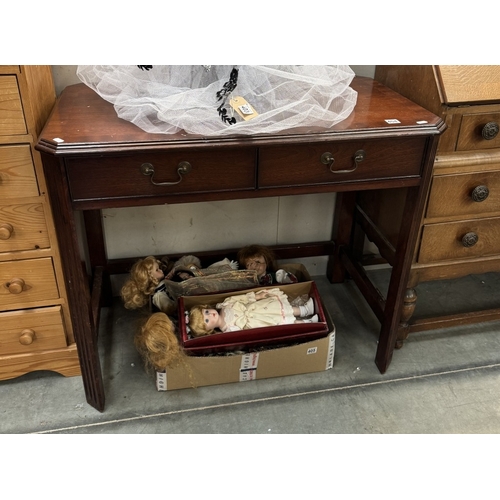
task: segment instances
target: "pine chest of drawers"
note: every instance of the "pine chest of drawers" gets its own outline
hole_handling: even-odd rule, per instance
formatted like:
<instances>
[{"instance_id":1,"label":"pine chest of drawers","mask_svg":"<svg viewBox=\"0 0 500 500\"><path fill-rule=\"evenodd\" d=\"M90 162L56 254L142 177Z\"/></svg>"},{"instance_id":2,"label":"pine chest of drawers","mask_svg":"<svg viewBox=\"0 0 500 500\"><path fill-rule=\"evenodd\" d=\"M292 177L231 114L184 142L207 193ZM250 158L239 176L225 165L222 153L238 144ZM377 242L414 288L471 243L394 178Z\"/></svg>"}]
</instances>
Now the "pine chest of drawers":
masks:
<instances>
[{"instance_id":1,"label":"pine chest of drawers","mask_svg":"<svg viewBox=\"0 0 500 500\"><path fill-rule=\"evenodd\" d=\"M491 309L491 305L479 311L465 311L459 314L443 314L438 317L418 317L416 288L419 282L457 278L472 274L500 271L500 66L377 66L375 78L384 84L443 118L448 128L439 140L431 184L416 246L406 294L406 298L399 335L399 345L410 332L484 321L500 319L500 309ZM372 241L377 241L386 260L391 261L391 249L397 240L402 204L405 198L404 189L391 192L367 194L359 198L359 208L372 232Z\"/></svg>"},{"instance_id":2,"label":"pine chest of drawers","mask_svg":"<svg viewBox=\"0 0 500 500\"><path fill-rule=\"evenodd\" d=\"M66 297L66 289L59 257L59 251L39 153L34 148L34 144L55 102L55 94L50 66L0 66L0 380L9 379L37 370L55 371L67 376L80 375L80 369Z\"/></svg>"}]
</instances>

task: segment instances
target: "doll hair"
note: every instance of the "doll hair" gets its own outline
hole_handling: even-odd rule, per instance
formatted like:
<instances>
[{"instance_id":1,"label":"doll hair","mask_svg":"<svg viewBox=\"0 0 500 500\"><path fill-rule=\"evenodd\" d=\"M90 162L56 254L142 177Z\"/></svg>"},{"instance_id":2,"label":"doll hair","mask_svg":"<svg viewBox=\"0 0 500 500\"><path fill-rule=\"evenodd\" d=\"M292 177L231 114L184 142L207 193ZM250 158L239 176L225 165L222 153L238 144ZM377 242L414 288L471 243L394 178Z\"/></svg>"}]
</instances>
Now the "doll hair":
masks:
<instances>
[{"instance_id":1,"label":"doll hair","mask_svg":"<svg viewBox=\"0 0 500 500\"><path fill-rule=\"evenodd\" d=\"M254 245L249 245L242 248L238 251L237 258L240 265L244 268L246 267L245 265L248 259L253 258L257 256L261 256L265 258L267 271L271 271L272 272L276 271L276 258L274 252L269 248L265 246L253 244Z\"/></svg>"},{"instance_id":2,"label":"doll hair","mask_svg":"<svg viewBox=\"0 0 500 500\"><path fill-rule=\"evenodd\" d=\"M155 263L159 261L153 256L148 256L135 262L131 269L129 278L123 286L121 290L121 296L124 302L125 309L136 309L142 307L148 303L149 298L153 293L159 281L151 276L151 271Z\"/></svg>"},{"instance_id":3,"label":"doll hair","mask_svg":"<svg viewBox=\"0 0 500 500\"><path fill-rule=\"evenodd\" d=\"M146 371L150 372L152 370L161 371L165 370L167 366L173 366L185 356L180 347L179 342L175 334L175 328L169 317L164 313L153 313L139 329L134 338L134 343L145 364Z\"/></svg>"},{"instance_id":4,"label":"doll hair","mask_svg":"<svg viewBox=\"0 0 500 500\"><path fill-rule=\"evenodd\" d=\"M208 329L204 320L204 316L203 311L207 309L212 309L214 306L206 305L195 305L190 309L188 317L189 317L189 327L193 336L198 337L214 333L214 329Z\"/></svg>"}]
</instances>

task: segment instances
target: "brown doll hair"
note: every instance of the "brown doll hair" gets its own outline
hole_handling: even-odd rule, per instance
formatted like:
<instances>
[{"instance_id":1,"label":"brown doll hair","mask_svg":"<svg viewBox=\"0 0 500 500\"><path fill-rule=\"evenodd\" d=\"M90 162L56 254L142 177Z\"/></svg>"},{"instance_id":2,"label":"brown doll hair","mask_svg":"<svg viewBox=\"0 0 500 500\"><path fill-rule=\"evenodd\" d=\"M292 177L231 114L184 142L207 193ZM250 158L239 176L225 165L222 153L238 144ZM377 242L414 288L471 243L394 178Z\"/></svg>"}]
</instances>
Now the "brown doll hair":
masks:
<instances>
[{"instance_id":1,"label":"brown doll hair","mask_svg":"<svg viewBox=\"0 0 500 500\"><path fill-rule=\"evenodd\" d=\"M203 310L208 309L214 308L214 306L206 305L195 305L190 309L188 317L189 317L189 325L191 332L194 337L198 337L214 333L214 329L208 329L204 320Z\"/></svg>"},{"instance_id":2,"label":"brown doll hair","mask_svg":"<svg viewBox=\"0 0 500 500\"><path fill-rule=\"evenodd\" d=\"M148 303L149 298L153 293L159 281L152 276L151 271L155 263L161 263L153 256L148 256L135 262L131 269L129 279L126 281L121 290L121 296L124 302L124 306L128 309L136 309L142 307Z\"/></svg>"},{"instance_id":3,"label":"brown doll hair","mask_svg":"<svg viewBox=\"0 0 500 500\"><path fill-rule=\"evenodd\" d=\"M161 371L165 370L169 366L173 366L179 362L185 355L180 346L175 332L175 328L173 323L165 313L154 313L146 320L134 337L134 343L144 362L147 372L152 370Z\"/></svg>"},{"instance_id":4,"label":"brown doll hair","mask_svg":"<svg viewBox=\"0 0 500 500\"><path fill-rule=\"evenodd\" d=\"M258 256L262 256L266 262L266 268L268 272L272 272L276 271L276 258L274 252L269 248L265 246L261 245L254 244L243 247L239 250L237 254L237 258L240 265L244 268L246 268L246 263L249 259L254 258Z\"/></svg>"}]
</instances>

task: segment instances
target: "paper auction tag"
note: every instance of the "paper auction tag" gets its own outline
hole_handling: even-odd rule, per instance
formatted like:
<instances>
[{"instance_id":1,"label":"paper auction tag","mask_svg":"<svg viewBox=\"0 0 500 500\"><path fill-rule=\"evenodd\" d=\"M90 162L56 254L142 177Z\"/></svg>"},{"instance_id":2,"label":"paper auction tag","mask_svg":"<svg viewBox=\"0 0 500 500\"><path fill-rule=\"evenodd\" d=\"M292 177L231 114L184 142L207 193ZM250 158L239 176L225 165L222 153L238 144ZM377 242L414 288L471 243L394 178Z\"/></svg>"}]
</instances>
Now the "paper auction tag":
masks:
<instances>
[{"instance_id":1,"label":"paper auction tag","mask_svg":"<svg viewBox=\"0 0 500 500\"><path fill-rule=\"evenodd\" d=\"M243 97L237 96L238 97L231 98L229 102L231 106L238 114L242 118L247 121L259 115L255 110Z\"/></svg>"}]
</instances>

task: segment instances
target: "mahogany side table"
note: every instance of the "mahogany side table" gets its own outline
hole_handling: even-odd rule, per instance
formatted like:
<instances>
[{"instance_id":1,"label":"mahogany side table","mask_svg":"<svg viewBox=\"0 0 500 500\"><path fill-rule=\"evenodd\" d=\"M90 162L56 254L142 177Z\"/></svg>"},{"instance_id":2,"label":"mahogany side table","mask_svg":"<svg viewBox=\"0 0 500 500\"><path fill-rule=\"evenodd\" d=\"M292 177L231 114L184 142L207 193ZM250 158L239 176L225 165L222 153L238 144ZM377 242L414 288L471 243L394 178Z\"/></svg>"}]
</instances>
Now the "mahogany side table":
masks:
<instances>
[{"instance_id":1,"label":"mahogany side table","mask_svg":"<svg viewBox=\"0 0 500 500\"><path fill-rule=\"evenodd\" d=\"M328 277L332 283L342 282L348 272L382 324L375 361L382 374L388 369L395 346L412 255L431 175L438 137L446 127L442 119L370 78L356 77L351 85L358 93L357 105L349 118L329 129L295 129L272 135L236 136L210 138L181 134L167 135L146 133L131 123L118 118L112 106L83 84L70 85L62 93L35 146L41 153L58 236L71 314L87 401L99 411L105 410L105 395L97 342L101 302L109 295L109 274L128 271L130 262L113 262L107 258L100 209L162 204L338 192L331 241L292 246L287 249L287 258L329 254ZM356 206L356 196L359 191L408 187L402 226L396 246L388 291L385 298L370 281L353 250L361 215ZM91 284L81 260L75 211L82 211L86 229L87 247L92 275Z\"/></svg>"}]
</instances>

